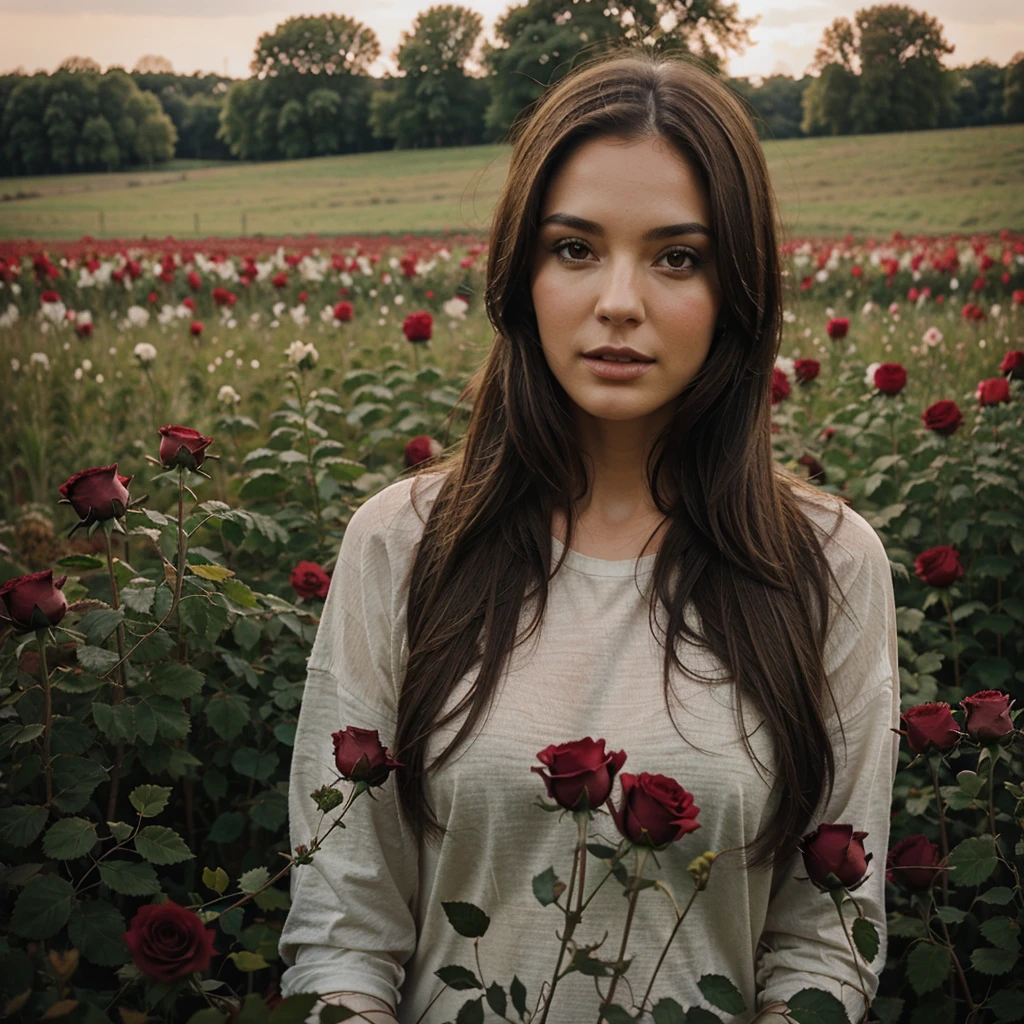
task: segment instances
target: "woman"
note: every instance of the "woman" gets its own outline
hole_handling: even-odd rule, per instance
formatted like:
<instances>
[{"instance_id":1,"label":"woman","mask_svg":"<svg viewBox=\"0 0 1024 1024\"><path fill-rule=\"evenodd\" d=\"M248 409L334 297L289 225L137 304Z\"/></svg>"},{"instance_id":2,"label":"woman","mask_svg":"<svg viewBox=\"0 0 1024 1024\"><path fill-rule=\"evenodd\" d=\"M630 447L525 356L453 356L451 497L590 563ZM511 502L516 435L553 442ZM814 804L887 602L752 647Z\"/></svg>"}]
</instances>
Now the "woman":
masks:
<instances>
[{"instance_id":1,"label":"woman","mask_svg":"<svg viewBox=\"0 0 1024 1024\"><path fill-rule=\"evenodd\" d=\"M471 993L447 991L432 1005L441 965L472 963L473 951L444 918L441 901L475 902L492 920L478 950L487 985L521 979L532 1010L555 965L562 914L535 902L530 880L550 866L567 878L576 831L532 806L540 792L531 768L543 748L591 735L628 754L627 772L661 773L681 782L700 808L701 831L667 848L647 873L683 896L692 888L685 866L703 850L744 849L721 858L672 945L651 996L702 1006L698 978L724 973L740 989L748 1009L734 1020L778 1021L787 997L808 986L831 989L858 1021L878 978L855 967L832 901L804 878L796 841L823 822L844 822L865 833L876 864L884 860L897 751L898 685L894 602L888 560L879 539L861 517L772 464L769 392L783 314L775 210L762 152L747 114L725 86L689 63L635 52L601 57L572 72L537 102L515 137L508 178L492 217L485 302L496 334L488 358L467 389L474 403L465 436L453 451L366 501L348 525L312 655L295 745L290 803L292 843L308 842L320 820L308 793L333 779L330 734L349 725L376 730L401 767L372 800L355 804L345 831L293 874L293 905L281 940L285 991L342 991L337 1000L382 1022L449 1021ZM677 918L665 894L651 889L638 899L627 955L634 958L615 1001L640 998ZM576 941L609 940L599 955L614 959L626 901L608 884L589 905ZM574 972L558 983L548 1020L561 1024L596 1019L595 980ZM876 971L885 957L884 876L876 869L856 894L882 938ZM603 814L592 823L615 846L614 828Z\"/></svg>"}]
</instances>

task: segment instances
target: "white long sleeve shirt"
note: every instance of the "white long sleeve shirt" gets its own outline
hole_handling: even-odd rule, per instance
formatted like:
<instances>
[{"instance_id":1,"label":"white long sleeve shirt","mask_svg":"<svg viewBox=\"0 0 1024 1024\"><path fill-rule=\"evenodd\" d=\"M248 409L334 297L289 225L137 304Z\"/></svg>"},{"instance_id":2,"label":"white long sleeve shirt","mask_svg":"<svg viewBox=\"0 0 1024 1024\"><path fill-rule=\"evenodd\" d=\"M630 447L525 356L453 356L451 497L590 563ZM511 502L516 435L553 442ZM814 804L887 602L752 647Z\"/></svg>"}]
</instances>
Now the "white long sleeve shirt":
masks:
<instances>
[{"instance_id":1,"label":"white long sleeve shirt","mask_svg":"<svg viewBox=\"0 0 1024 1024\"><path fill-rule=\"evenodd\" d=\"M469 901L486 911L491 923L478 948L486 986L522 981L531 1011L554 968L565 918L556 906L541 907L532 892L532 879L550 867L568 883L576 839L574 822L532 806L546 791L531 767L544 747L590 736L628 754L622 771L659 773L675 779L696 798L701 828L648 860L644 875L668 884L683 907L693 888L685 867L698 854L750 842L775 810L770 787L745 752L733 713L735 690L721 662L687 644L683 663L722 682L709 685L674 671L673 728L663 696L660 646L649 628L647 594L655 556L625 560L601 560L571 550L550 585L548 606L538 634L514 650L487 719L443 769L427 778L426 796L448 834L439 848L417 843L399 816L393 781L358 799L312 863L291 872L292 905L280 941L284 994L349 990L379 997L397 1009L399 1024L416 1023L443 984L433 972L448 963L476 968L472 941L457 935L444 914L441 901ZM375 729L392 754L399 692L408 652L406 623L407 579L423 524L409 500L413 479L390 484L359 507L347 527L309 663L293 755L289 803L291 844L306 843L327 825L308 794L336 779L330 734L350 725ZM863 1016L860 980L832 900L805 879L800 854L770 870L746 871L737 852L716 862L707 890L698 894L657 976L651 996L709 1008L696 984L703 974L724 974L739 988L748 1009L731 1019L746 1022L760 1007L810 986L828 989L845 1002L852 1022ZM868 834L864 847L874 855L868 880L855 895L882 939L872 970L862 964L864 982L873 996L886 951L884 884L891 789L897 765L899 700L895 610L889 562L880 540L863 518L846 508L843 522L825 549L853 616L839 615L826 646L826 670L845 730L845 747L833 720L836 779L833 795L811 822L847 823ZM625 955L634 958L615 1001L640 1001L677 917L667 894L654 887L640 893ZM589 906L573 939L582 945L608 936L598 956L616 959L627 907L620 884L610 878ZM596 1018L598 999L593 980L575 972L558 983L549 1020L553 1024ZM453 1020L460 1005L482 992L447 990L423 1018L425 1024ZM772 766L771 741L749 703L744 708L754 751L763 764ZM614 847L619 839L609 815L600 813L591 824L591 837ZM833 525L835 501L802 503L825 531ZM417 482L417 505L425 518L442 476ZM455 736L457 721L430 737L427 763ZM606 873L602 862L589 857L586 895ZM473 679L467 675L446 704L451 709ZM552 566L563 546L552 537ZM617 806L621 787L617 778L611 795Z\"/></svg>"}]
</instances>

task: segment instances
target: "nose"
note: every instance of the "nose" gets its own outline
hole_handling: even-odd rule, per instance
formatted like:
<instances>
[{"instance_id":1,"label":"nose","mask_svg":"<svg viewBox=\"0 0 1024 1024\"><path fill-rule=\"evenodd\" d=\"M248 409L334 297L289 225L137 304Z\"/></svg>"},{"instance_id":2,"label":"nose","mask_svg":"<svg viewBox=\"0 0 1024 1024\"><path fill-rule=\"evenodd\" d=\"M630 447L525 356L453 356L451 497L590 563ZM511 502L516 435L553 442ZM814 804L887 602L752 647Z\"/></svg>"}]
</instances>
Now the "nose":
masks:
<instances>
[{"instance_id":1,"label":"nose","mask_svg":"<svg viewBox=\"0 0 1024 1024\"><path fill-rule=\"evenodd\" d=\"M609 320L614 323L620 323L631 319L641 323L644 318L644 310L642 297L636 279L637 271L632 261L626 257L610 264L607 272L600 283L601 293L595 308L595 315L602 321Z\"/></svg>"}]
</instances>

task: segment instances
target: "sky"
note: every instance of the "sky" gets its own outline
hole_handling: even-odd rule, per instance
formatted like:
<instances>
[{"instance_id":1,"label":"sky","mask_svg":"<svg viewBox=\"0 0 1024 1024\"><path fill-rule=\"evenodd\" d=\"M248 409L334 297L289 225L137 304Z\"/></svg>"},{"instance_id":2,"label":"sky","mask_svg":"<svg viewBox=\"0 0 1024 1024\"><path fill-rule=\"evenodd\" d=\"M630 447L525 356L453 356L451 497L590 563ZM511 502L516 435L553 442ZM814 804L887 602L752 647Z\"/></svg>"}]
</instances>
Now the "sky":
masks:
<instances>
[{"instance_id":1,"label":"sky","mask_svg":"<svg viewBox=\"0 0 1024 1024\"><path fill-rule=\"evenodd\" d=\"M376 32L382 55L369 69L376 77L395 70L394 50L419 13L429 9L435 0L337 0L316 7L305 0L176 0L171 4L149 0L0 0L0 71L53 71L68 56L88 56L104 68L117 64L130 70L141 56L155 54L168 58L178 73L205 71L245 78L257 38L290 16L330 12L351 16ZM755 77L778 73L801 77L810 63L824 28L837 16L849 17L874 0L737 0L741 16L761 16L751 35L751 45L741 54L731 54L726 66L729 75ZM1016 52L1024 51L1024 4L1019 0L932 0L909 4L938 18L954 51L945 61L948 66L967 64L986 58L1004 66ZM484 29L481 39L493 40L494 20L515 3L508 0L451 0L482 14Z\"/></svg>"}]
</instances>

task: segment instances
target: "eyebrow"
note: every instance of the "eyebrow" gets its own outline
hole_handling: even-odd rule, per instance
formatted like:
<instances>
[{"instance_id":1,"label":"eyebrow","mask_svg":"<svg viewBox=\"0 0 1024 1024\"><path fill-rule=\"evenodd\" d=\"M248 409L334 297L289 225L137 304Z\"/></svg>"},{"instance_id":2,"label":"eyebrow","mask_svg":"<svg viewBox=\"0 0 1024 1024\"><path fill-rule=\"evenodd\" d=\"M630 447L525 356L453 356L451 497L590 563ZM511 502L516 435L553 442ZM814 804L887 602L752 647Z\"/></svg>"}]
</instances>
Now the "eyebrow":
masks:
<instances>
[{"instance_id":1,"label":"eyebrow","mask_svg":"<svg viewBox=\"0 0 1024 1024\"><path fill-rule=\"evenodd\" d=\"M711 239L712 234L709 228L697 222L688 222L653 228L646 232L641 239L645 242L692 234L701 234ZM558 224L602 237L606 234L601 225L593 221L569 214L555 213L545 218L538 226L543 227L548 224Z\"/></svg>"}]
</instances>

